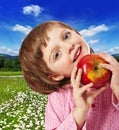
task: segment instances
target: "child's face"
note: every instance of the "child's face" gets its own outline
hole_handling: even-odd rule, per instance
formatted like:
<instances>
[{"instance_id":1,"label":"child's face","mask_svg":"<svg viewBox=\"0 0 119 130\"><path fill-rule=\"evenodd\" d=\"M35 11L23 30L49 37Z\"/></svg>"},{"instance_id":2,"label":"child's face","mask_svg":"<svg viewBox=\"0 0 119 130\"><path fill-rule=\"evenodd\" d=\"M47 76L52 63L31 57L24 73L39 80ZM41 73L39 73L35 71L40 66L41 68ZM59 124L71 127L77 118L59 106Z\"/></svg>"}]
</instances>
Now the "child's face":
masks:
<instances>
[{"instance_id":1,"label":"child's face","mask_svg":"<svg viewBox=\"0 0 119 130\"><path fill-rule=\"evenodd\" d=\"M47 46L42 48L43 54L43 58L47 65L54 73L54 75L61 75L66 77L70 77L74 64L75 64L85 55L90 53L90 49L86 42L85 42L81 36L74 31L72 30L66 29L68 28L54 27L56 28L52 28L48 33L48 37L50 38L47 42Z\"/></svg>"}]
</instances>

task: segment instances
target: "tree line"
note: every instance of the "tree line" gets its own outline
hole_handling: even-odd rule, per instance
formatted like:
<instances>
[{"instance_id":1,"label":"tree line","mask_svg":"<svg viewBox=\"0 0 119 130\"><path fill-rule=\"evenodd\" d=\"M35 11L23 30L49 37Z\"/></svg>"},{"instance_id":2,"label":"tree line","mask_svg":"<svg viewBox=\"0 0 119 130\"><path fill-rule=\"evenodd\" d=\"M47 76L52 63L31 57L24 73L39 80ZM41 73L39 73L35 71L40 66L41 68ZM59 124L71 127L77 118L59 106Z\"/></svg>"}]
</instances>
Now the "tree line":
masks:
<instances>
[{"instance_id":1,"label":"tree line","mask_svg":"<svg viewBox=\"0 0 119 130\"><path fill-rule=\"evenodd\" d=\"M20 71L21 69L20 63L18 59L18 58L9 59L4 57L0 56L0 71Z\"/></svg>"},{"instance_id":2,"label":"tree line","mask_svg":"<svg viewBox=\"0 0 119 130\"><path fill-rule=\"evenodd\" d=\"M4 57L5 56L0 56L0 71L21 71L21 68L20 63L18 59L18 57L12 58L12 59ZM119 54L114 54L116 55L113 55L117 60L119 63Z\"/></svg>"}]
</instances>

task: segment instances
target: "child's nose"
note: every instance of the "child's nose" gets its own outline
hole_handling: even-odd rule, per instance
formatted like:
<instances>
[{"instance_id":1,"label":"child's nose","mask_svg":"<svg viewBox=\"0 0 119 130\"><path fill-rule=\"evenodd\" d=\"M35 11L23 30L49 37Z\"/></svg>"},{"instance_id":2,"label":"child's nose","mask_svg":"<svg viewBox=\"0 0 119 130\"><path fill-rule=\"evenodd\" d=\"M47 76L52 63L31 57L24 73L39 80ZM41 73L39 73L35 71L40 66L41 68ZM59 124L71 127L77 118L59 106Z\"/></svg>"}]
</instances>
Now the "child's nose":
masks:
<instances>
[{"instance_id":1,"label":"child's nose","mask_svg":"<svg viewBox=\"0 0 119 130\"><path fill-rule=\"evenodd\" d=\"M68 44L70 45L66 45L65 50L68 54L70 54L74 48L75 47L74 44Z\"/></svg>"}]
</instances>

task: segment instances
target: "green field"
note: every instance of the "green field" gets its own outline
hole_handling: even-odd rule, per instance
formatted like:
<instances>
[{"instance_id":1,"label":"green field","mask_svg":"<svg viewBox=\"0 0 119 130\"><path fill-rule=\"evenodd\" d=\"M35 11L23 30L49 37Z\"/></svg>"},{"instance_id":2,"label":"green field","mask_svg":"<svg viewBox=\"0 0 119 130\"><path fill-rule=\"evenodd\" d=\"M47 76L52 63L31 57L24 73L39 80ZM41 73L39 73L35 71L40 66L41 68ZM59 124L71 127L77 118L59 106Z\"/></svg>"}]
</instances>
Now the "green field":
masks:
<instances>
[{"instance_id":1,"label":"green field","mask_svg":"<svg viewBox=\"0 0 119 130\"><path fill-rule=\"evenodd\" d=\"M10 71L6 72L8 71L0 71L0 76L11 76L22 75L22 72L20 71L16 72L15 70L14 72Z\"/></svg>"},{"instance_id":2,"label":"green field","mask_svg":"<svg viewBox=\"0 0 119 130\"><path fill-rule=\"evenodd\" d=\"M21 74L21 72L0 72L0 130L44 130L44 117L45 107L47 100L47 96L42 95L37 93L30 90L23 78L24 77L14 77Z\"/></svg>"}]
</instances>

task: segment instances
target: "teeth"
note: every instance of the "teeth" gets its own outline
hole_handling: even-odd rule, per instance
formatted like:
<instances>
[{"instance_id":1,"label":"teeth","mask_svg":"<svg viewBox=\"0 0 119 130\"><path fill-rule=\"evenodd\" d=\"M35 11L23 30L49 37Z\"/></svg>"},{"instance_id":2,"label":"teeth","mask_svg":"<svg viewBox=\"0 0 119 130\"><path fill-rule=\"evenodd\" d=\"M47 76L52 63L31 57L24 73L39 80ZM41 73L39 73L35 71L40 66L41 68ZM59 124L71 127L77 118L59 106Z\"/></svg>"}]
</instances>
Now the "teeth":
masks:
<instances>
[{"instance_id":1,"label":"teeth","mask_svg":"<svg viewBox=\"0 0 119 130\"><path fill-rule=\"evenodd\" d=\"M77 57L80 53L80 50L78 50L77 55Z\"/></svg>"},{"instance_id":2,"label":"teeth","mask_svg":"<svg viewBox=\"0 0 119 130\"><path fill-rule=\"evenodd\" d=\"M79 48L74 57L73 63L74 62L75 62L78 57L80 54L80 48Z\"/></svg>"}]
</instances>

